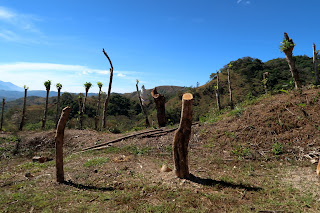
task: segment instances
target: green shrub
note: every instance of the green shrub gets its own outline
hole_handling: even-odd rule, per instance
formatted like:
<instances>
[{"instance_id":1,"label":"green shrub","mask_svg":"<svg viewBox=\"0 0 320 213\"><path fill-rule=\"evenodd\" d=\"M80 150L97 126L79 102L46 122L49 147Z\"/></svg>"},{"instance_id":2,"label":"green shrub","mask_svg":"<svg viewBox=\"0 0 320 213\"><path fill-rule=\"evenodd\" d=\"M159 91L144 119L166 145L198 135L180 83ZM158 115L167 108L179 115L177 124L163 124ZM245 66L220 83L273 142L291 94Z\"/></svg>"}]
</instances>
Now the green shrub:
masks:
<instances>
[{"instance_id":1,"label":"green shrub","mask_svg":"<svg viewBox=\"0 0 320 213\"><path fill-rule=\"evenodd\" d=\"M283 153L283 145L278 142L275 142L272 146L272 151L275 155L279 155Z\"/></svg>"}]
</instances>

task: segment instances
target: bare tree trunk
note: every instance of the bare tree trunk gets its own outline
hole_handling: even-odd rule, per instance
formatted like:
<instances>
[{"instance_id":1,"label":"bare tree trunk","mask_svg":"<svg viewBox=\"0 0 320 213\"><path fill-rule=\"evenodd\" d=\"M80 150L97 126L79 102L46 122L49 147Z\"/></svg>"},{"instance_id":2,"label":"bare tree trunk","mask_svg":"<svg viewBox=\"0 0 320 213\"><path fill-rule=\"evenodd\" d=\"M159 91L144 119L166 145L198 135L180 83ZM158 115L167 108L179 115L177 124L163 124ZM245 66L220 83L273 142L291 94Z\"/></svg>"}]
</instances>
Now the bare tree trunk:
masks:
<instances>
[{"instance_id":1,"label":"bare tree trunk","mask_svg":"<svg viewBox=\"0 0 320 213\"><path fill-rule=\"evenodd\" d=\"M188 156L188 146L191 134L192 118L192 110L193 96L191 93L187 93L183 95L182 100L182 109L181 116L180 125L174 136L173 147L175 167L175 172L178 178L187 178L189 177Z\"/></svg>"},{"instance_id":2,"label":"bare tree trunk","mask_svg":"<svg viewBox=\"0 0 320 213\"><path fill-rule=\"evenodd\" d=\"M58 91L57 104L56 119L55 118L56 122L56 128L58 124L58 119L60 118L58 118L60 110L60 94L61 88L58 88Z\"/></svg>"},{"instance_id":3,"label":"bare tree trunk","mask_svg":"<svg viewBox=\"0 0 320 213\"><path fill-rule=\"evenodd\" d=\"M78 111L79 117L79 129L82 129L82 93L81 96L78 97L79 113Z\"/></svg>"},{"instance_id":4,"label":"bare tree trunk","mask_svg":"<svg viewBox=\"0 0 320 213\"><path fill-rule=\"evenodd\" d=\"M5 98L3 98L2 107L1 120L0 130L2 130L4 117L4 112L5 102Z\"/></svg>"},{"instance_id":5,"label":"bare tree trunk","mask_svg":"<svg viewBox=\"0 0 320 213\"><path fill-rule=\"evenodd\" d=\"M317 66L317 56L318 54L316 50L316 46L314 42L313 44L313 62L314 66L315 80L315 84L318 85L319 85L319 78Z\"/></svg>"},{"instance_id":6,"label":"bare tree trunk","mask_svg":"<svg viewBox=\"0 0 320 213\"><path fill-rule=\"evenodd\" d=\"M112 84L113 76L113 66L111 61L108 55L107 54L103 48L103 52L104 54L107 58L109 62L111 67L110 70L110 78L109 83L108 92L104 105L103 116L102 127L105 128L106 128L106 118L108 105L110 97Z\"/></svg>"},{"instance_id":7,"label":"bare tree trunk","mask_svg":"<svg viewBox=\"0 0 320 213\"><path fill-rule=\"evenodd\" d=\"M84 116L86 103L88 91L88 90L86 87L85 96L81 110L80 115L80 129L82 129L83 125L83 121L84 117L83 119Z\"/></svg>"},{"instance_id":8,"label":"bare tree trunk","mask_svg":"<svg viewBox=\"0 0 320 213\"><path fill-rule=\"evenodd\" d=\"M42 121L42 129L45 129L45 127L47 116L48 101L49 94L49 90L45 90L47 91L46 96L46 101L45 106L44 117Z\"/></svg>"},{"instance_id":9,"label":"bare tree trunk","mask_svg":"<svg viewBox=\"0 0 320 213\"><path fill-rule=\"evenodd\" d=\"M101 88L99 88L98 100L96 113L95 122L95 129L98 130L99 117L100 111L100 107L101 93Z\"/></svg>"},{"instance_id":10,"label":"bare tree trunk","mask_svg":"<svg viewBox=\"0 0 320 213\"><path fill-rule=\"evenodd\" d=\"M24 124L25 117L26 107L26 103L27 93L27 89L25 89L24 100L23 110L22 115L21 124L20 122L19 130L22 131Z\"/></svg>"},{"instance_id":11,"label":"bare tree trunk","mask_svg":"<svg viewBox=\"0 0 320 213\"><path fill-rule=\"evenodd\" d=\"M230 105L231 109L234 109L234 106L232 96L232 91L230 77L230 69L229 68L227 69L228 75L228 79L229 91L230 101Z\"/></svg>"},{"instance_id":12,"label":"bare tree trunk","mask_svg":"<svg viewBox=\"0 0 320 213\"><path fill-rule=\"evenodd\" d=\"M267 84L267 77L269 74L269 72L264 72L263 75L263 81L265 92L266 95L268 93Z\"/></svg>"},{"instance_id":13,"label":"bare tree trunk","mask_svg":"<svg viewBox=\"0 0 320 213\"><path fill-rule=\"evenodd\" d=\"M217 106L218 110L221 110L220 98L219 91L219 72L217 72L217 81L216 96Z\"/></svg>"},{"instance_id":14,"label":"bare tree trunk","mask_svg":"<svg viewBox=\"0 0 320 213\"><path fill-rule=\"evenodd\" d=\"M146 127L149 127L150 125L148 118L147 113L143 106L140 95L138 86L138 82L136 85L137 93L139 100L140 105L143 113L144 113L146 121Z\"/></svg>"},{"instance_id":15,"label":"bare tree trunk","mask_svg":"<svg viewBox=\"0 0 320 213\"><path fill-rule=\"evenodd\" d=\"M64 178L63 159L63 146L64 132L66 124L68 120L69 112L70 114L71 108L69 107L67 107L62 110L61 116L59 120L57 128L55 137L56 147L56 174L57 182L62 183L64 182Z\"/></svg>"},{"instance_id":16,"label":"bare tree trunk","mask_svg":"<svg viewBox=\"0 0 320 213\"><path fill-rule=\"evenodd\" d=\"M152 90L151 94L154 100L156 105L157 115L158 123L159 127L164 127L166 126L165 109L165 99L164 95L158 93L156 87Z\"/></svg>"},{"instance_id":17,"label":"bare tree trunk","mask_svg":"<svg viewBox=\"0 0 320 213\"><path fill-rule=\"evenodd\" d=\"M299 89L301 86L301 84L298 71L295 65L295 60L294 62L292 51L293 53L294 46L288 49L284 50L285 56L286 54L286 59L290 69L291 74L293 78L295 85L295 89ZM289 38L288 34L286 33L284 33L284 36L287 41L293 44L293 40Z\"/></svg>"}]
</instances>

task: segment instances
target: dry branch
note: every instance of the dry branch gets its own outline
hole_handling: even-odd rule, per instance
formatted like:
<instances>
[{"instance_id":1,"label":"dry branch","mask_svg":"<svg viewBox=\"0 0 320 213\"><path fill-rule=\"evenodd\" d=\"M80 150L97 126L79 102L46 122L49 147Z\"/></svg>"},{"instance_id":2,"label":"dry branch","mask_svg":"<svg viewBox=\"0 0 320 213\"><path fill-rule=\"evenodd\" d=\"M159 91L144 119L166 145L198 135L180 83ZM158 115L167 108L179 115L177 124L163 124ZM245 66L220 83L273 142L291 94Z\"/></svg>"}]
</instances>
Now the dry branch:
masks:
<instances>
[{"instance_id":1,"label":"dry branch","mask_svg":"<svg viewBox=\"0 0 320 213\"><path fill-rule=\"evenodd\" d=\"M137 93L139 100L140 105L143 112L145 116L146 122L146 127L149 127L150 126L150 122L149 122L147 113L143 106L139 91L138 84L139 81L137 79L136 90L137 88Z\"/></svg>"},{"instance_id":2,"label":"dry branch","mask_svg":"<svg viewBox=\"0 0 320 213\"><path fill-rule=\"evenodd\" d=\"M109 62L111 67L110 70L110 78L109 83L108 92L104 105L103 115L102 126L104 128L106 128L106 117L108 105L110 97L112 84L113 76L113 69L114 71L113 66L111 60L105 51L103 47L103 52L104 54L107 58Z\"/></svg>"}]
</instances>

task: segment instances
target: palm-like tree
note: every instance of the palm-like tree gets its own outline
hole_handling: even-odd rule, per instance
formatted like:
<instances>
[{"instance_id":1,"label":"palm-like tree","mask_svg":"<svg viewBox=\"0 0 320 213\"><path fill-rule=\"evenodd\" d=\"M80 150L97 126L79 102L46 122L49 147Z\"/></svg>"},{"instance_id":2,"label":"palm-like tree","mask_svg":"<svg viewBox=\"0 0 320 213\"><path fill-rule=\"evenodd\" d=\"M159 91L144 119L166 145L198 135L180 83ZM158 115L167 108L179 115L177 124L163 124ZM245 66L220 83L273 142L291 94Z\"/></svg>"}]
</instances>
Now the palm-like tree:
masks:
<instances>
[{"instance_id":1,"label":"palm-like tree","mask_svg":"<svg viewBox=\"0 0 320 213\"><path fill-rule=\"evenodd\" d=\"M98 100L96 113L95 122L95 129L98 130L99 116L100 108L101 92L103 84L101 82L97 82L97 84L99 88Z\"/></svg>"},{"instance_id":2,"label":"palm-like tree","mask_svg":"<svg viewBox=\"0 0 320 213\"><path fill-rule=\"evenodd\" d=\"M51 85L51 81L49 80L44 82L44 86L46 87L46 101L45 105L44 116L42 122L42 129L46 128L45 127L47 115L48 101L49 93Z\"/></svg>"},{"instance_id":3,"label":"palm-like tree","mask_svg":"<svg viewBox=\"0 0 320 213\"><path fill-rule=\"evenodd\" d=\"M56 126L57 126L59 118L60 110L60 93L62 88L62 84L60 83L58 83L57 82L56 87L58 91L57 105L56 120Z\"/></svg>"},{"instance_id":4,"label":"palm-like tree","mask_svg":"<svg viewBox=\"0 0 320 213\"><path fill-rule=\"evenodd\" d=\"M24 96L24 102L22 116L21 122L19 128L19 129L21 132L24 125L25 115L26 110L26 106L27 90L30 88L25 85L24 86L25 93Z\"/></svg>"},{"instance_id":5,"label":"palm-like tree","mask_svg":"<svg viewBox=\"0 0 320 213\"><path fill-rule=\"evenodd\" d=\"M80 117L80 129L82 129L83 121L83 116L85 112L85 108L88 92L91 87L92 87L92 83L88 82L87 81L84 85L85 89L85 96L81 112Z\"/></svg>"}]
</instances>

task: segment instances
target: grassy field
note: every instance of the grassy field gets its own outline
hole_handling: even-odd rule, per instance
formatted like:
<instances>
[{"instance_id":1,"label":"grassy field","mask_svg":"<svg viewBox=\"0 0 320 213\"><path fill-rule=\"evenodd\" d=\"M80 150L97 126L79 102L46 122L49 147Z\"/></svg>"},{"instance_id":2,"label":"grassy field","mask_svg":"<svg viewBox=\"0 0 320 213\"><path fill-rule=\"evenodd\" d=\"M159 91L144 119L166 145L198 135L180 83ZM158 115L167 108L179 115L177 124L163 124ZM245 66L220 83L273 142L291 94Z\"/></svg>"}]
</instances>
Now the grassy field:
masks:
<instances>
[{"instance_id":1,"label":"grassy field","mask_svg":"<svg viewBox=\"0 0 320 213\"><path fill-rule=\"evenodd\" d=\"M65 155L64 160L65 184L56 183L54 160L43 163L32 162L32 156L45 156L54 159L54 131L40 131L36 132L26 131L16 134L2 132L0 136L0 187L0 212L7 212L320 212L319 181L315 174L316 164L312 164L306 155L319 148L319 130L315 128L304 114L315 114L318 102L312 103L311 101L300 107L301 100L312 100L316 92L311 92L293 102L290 94L282 94L271 98L267 97L245 106L240 106L233 111L224 111L208 118L206 122L193 126L190 144L189 158L191 177L186 180L176 178L174 172L161 172L160 167L165 164L173 170L172 149L173 133L153 138L134 138L116 143L106 149L78 153L81 148L108 141L124 135L107 134L89 130L66 130L65 139ZM318 122L319 116L315 116L313 122ZM315 154L314 159L319 159Z\"/></svg>"}]
</instances>

